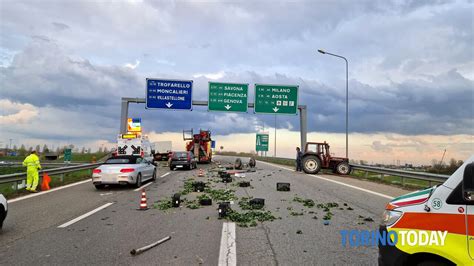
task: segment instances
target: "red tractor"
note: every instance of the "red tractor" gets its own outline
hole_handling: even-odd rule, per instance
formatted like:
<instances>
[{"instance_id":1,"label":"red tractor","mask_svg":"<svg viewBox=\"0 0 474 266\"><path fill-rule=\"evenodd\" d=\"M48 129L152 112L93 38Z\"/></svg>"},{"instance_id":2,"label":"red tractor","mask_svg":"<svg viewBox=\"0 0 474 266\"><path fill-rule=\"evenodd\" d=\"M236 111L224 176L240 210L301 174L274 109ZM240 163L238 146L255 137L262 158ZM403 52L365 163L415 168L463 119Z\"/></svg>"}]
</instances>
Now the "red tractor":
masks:
<instances>
[{"instance_id":1,"label":"red tractor","mask_svg":"<svg viewBox=\"0 0 474 266\"><path fill-rule=\"evenodd\" d=\"M332 169L334 173L337 173L342 175L346 175L350 173L351 169L348 158L336 157L332 157L329 150L330 147L328 143L308 142L305 147L305 152L302 158L302 167L305 173L312 174L316 174L322 169Z\"/></svg>"}]
</instances>

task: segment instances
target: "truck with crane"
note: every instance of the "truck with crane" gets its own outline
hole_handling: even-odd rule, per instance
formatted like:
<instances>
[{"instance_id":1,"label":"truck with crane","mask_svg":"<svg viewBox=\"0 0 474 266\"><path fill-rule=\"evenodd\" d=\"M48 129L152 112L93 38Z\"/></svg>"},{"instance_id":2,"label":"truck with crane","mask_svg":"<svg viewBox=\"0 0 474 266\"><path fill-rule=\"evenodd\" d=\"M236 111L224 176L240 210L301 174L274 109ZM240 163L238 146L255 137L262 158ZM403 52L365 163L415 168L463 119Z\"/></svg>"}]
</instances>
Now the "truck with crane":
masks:
<instances>
[{"instance_id":1,"label":"truck with crane","mask_svg":"<svg viewBox=\"0 0 474 266\"><path fill-rule=\"evenodd\" d=\"M194 134L193 129L189 130L183 130L183 140L188 141L186 144L186 151L192 152L198 163L210 163L212 160L212 153L211 146L212 142L211 135L211 130L199 130L199 133Z\"/></svg>"}]
</instances>

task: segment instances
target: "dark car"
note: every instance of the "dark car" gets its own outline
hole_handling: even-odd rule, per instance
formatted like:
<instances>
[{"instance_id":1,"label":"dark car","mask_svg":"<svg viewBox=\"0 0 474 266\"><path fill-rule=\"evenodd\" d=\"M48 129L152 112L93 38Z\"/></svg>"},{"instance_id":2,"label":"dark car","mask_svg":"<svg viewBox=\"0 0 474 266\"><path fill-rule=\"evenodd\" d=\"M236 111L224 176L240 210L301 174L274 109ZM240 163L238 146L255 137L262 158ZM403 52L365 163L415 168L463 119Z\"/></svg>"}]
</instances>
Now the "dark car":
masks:
<instances>
[{"instance_id":1,"label":"dark car","mask_svg":"<svg viewBox=\"0 0 474 266\"><path fill-rule=\"evenodd\" d=\"M189 169L189 170L193 169L197 167L197 161L192 153L188 151L183 151L181 152L173 152L169 162L170 168L170 170L173 170L177 168L185 169Z\"/></svg>"}]
</instances>

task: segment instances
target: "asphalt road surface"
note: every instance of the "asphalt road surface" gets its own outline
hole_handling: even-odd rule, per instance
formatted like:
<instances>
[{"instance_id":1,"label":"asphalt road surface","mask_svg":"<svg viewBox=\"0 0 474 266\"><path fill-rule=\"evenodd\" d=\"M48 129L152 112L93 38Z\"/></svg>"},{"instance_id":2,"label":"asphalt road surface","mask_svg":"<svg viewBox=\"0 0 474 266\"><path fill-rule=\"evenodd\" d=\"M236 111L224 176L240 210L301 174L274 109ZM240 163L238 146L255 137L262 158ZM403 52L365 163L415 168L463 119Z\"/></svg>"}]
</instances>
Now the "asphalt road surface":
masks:
<instances>
[{"instance_id":1,"label":"asphalt road surface","mask_svg":"<svg viewBox=\"0 0 474 266\"><path fill-rule=\"evenodd\" d=\"M150 209L145 211L139 211L140 192L128 187L112 187L97 191L90 181L48 193L10 201L8 217L0 234L0 265L194 265L377 265L377 247L342 247L340 230L377 230L382 211L390 198L407 193L403 190L385 185L372 183L346 177L322 175L315 176L298 173L286 167L257 162L257 172L246 173L244 177L235 177L233 183L220 183L214 172L208 172L215 164L199 165L205 172L205 177L198 177L199 170L186 171L180 170L170 172L166 167L159 167L157 181L144 184ZM158 200L168 199L175 193L183 190L184 181L190 178L207 182L213 187L233 189L238 198L246 197L265 198L265 210L270 211L277 219L273 221L258 222L255 227L241 227L225 219L218 219L217 202L213 201L213 205L192 209L183 206L164 210L156 208ZM317 204L336 203L340 206L331 209L333 215L327 226L323 222L324 210L315 206L311 208L293 200L295 196L304 199L312 199ZM171 236L170 240L139 255L131 256L130 251L162 239L167 236ZM276 182L287 182L291 184L291 192L276 192ZM234 157L219 157L215 159L223 164L234 162ZM236 186L237 181L250 181L251 187L243 188ZM194 192L182 197L192 200L202 193ZM232 209L239 210L238 199L233 201ZM371 217L373 222L363 220ZM241 158L246 163L249 158Z\"/></svg>"}]
</instances>

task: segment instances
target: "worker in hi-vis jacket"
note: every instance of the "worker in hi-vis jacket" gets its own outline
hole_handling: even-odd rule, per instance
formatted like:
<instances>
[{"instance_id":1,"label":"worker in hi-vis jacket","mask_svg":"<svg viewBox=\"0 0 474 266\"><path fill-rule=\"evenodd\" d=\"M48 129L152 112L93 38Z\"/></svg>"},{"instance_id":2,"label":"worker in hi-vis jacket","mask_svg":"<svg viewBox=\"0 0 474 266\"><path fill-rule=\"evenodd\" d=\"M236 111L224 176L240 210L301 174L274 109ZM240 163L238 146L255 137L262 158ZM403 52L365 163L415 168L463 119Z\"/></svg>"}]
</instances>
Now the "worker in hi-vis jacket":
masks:
<instances>
[{"instance_id":1,"label":"worker in hi-vis jacket","mask_svg":"<svg viewBox=\"0 0 474 266\"><path fill-rule=\"evenodd\" d=\"M39 179L39 175L38 170L42 169L41 168L39 158L36 153L36 151L32 151L30 155L26 157L24 161L23 162L23 166L27 167L27 183L26 190L35 193L36 191L37 193L36 188L38 185Z\"/></svg>"}]
</instances>

